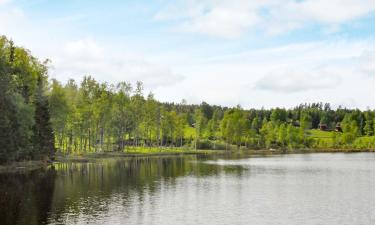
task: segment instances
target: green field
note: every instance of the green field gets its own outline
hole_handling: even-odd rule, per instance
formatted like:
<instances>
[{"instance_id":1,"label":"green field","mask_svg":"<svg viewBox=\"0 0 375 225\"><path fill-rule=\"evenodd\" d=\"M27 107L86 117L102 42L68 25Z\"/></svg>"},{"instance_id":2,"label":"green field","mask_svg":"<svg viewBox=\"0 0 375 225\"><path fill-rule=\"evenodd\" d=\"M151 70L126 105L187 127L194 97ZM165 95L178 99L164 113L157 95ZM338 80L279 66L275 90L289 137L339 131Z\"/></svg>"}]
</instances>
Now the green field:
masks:
<instances>
[{"instance_id":1,"label":"green field","mask_svg":"<svg viewBox=\"0 0 375 225\"><path fill-rule=\"evenodd\" d=\"M335 131L323 131L315 129L313 129L308 132L310 135L310 137L320 139L328 138L332 138L332 136L334 132Z\"/></svg>"}]
</instances>

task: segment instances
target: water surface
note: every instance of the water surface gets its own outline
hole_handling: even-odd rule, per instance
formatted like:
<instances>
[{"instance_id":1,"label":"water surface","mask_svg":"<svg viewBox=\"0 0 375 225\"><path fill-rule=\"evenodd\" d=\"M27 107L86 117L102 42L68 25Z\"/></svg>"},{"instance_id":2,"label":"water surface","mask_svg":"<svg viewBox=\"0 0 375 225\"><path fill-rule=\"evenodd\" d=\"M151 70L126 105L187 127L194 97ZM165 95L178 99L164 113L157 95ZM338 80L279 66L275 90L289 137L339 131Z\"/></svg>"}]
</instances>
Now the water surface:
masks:
<instances>
[{"instance_id":1,"label":"water surface","mask_svg":"<svg viewBox=\"0 0 375 225\"><path fill-rule=\"evenodd\" d=\"M375 224L375 153L341 154L302 154L261 157L252 157L242 154L219 156L184 156L118 159L108 159L95 163L59 163L48 169L36 171L26 174L0 174L0 225L20 224L24 225L43 224L141 224L170 225L189 224L229 224L233 225L240 224L274 225L279 224L291 225L296 224L365 225Z\"/></svg>"}]
</instances>

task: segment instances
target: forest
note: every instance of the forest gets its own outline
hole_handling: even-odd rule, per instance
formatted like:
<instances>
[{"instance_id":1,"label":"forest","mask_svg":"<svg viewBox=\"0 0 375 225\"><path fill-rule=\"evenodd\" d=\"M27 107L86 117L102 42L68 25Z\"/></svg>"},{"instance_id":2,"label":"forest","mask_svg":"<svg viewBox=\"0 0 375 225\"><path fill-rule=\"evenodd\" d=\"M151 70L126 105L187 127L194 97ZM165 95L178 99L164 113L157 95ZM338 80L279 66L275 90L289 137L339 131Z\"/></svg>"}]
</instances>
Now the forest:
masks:
<instances>
[{"instance_id":1,"label":"forest","mask_svg":"<svg viewBox=\"0 0 375 225\"><path fill-rule=\"evenodd\" d=\"M25 48L17 46L3 35L0 41L0 163L23 160L42 159L53 160L55 153L69 154L95 152L116 151L124 152L132 148L158 148L162 150L168 148L232 150L243 149L280 149L284 150L297 149L355 149L364 150L375 149L375 110L348 109L340 106L334 109L329 103L305 103L289 109L283 108L263 109L244 109L240 107L226 107L208 104L204 102L198 105L188 104L184 99L179 103L168 103L157 101L152 93L144 93L143 83L139 81L134 85L124 81L114 84L97 82L92 76L85 76L80 83L72 79L64 83L48 77L49 60L41 61L36 58Z\"/></svg>"}]
</instances>

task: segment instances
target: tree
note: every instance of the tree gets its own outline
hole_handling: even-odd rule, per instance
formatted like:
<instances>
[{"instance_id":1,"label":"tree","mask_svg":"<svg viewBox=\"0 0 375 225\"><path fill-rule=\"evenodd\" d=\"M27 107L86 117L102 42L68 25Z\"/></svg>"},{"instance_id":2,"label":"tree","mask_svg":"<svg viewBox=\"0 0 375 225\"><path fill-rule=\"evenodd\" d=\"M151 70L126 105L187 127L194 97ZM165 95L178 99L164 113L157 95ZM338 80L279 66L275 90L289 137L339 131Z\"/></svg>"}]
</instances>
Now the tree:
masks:
<instances>
[{"instance_id":1,"label":"tree","mask_svg":"<svg viewBox=\"0 0 375 225\"><path fill-rule=\"evenodd\" d=\"M280 125L278 129L278 135L277 139L281 146L282 147L284 147L286 145L287 139L287 129L284 123Z\"/></svg>"},{"instance_id":2,"label":"tree","mask_svg":"<svg viewBox=\"0 0 375 225\"><path fill-rule=\"evenodd\" d=\"M345 144L349 145L353 143L357 137L359 130L358 125L356 120L354 120L351 114L346 114L342 122L341 123L343 130L342 141L343 139L344 144Z\"/></svg>"},{"instance_id":3,"label":"tree","mask_svg":"<svg viewBox=\"0 0 375 225\"><path fill-rule=\"evenodd\" d=\"M110 86L106 83L99 84L98 93L93 104L93 116L94 122L93 135L92 135L95 141L94 146L97 151L104 151L104 142L106 135L110 133L111 127L111 115L113 107L113 101L114 95L112 91Z\"/></svg>"},{"instance_id":4,"label":"tree","mask_svg":"<svg viewBox=\"0 0 375 225\"><path fill-rule=\"evenodd\" d=\"M77 123L79 127L80 131L79 130L80 138L80 148L86 152L90 152L93 142L93 136L94 138L93 132L95 129L95 123L94 104L97 99L99 95L99 85L97 81L90 76L85 76L82 82L81 81L81 86L79 90L79 94L77 106L78 119Z\"/></svg>"},{"instance_id":5,"label":"tree","mask_svg":"<svg viewBox=\"0 0 375 225\"><path fill-rule=\"evenodd\" d=\"M218 134L220 127L219 115L219 111L217 110L216 109L213 113L212 118L208 123L207 128L208 135L207 135L209 139L213 140L214 145L213 146L214 149L216 149L216 142L218 138Z\"/></svg>"},{"instance_id":6,"label":"tree","mask_svg":"<svg viewBox=\"0 0 375 225\"><path fill-rule=\"evenodd\" d=\"M150 93L147 98L145 105L145 109L144 107L145 112L143 124L145 136L146 136L148 140L148 144L150 147L154 137L156 139L158 136L158 110L158 106L157 102L154 98L154 94Z\"/></svg>"},{"instance_id":7,"label":"tree","mask_svg":"<svg viewBox=\"0 0 375 225\"><path fill-rule=\"evenodd\" d=\"M45 63L41 63L26 50L16 46L4 36L0 36L0 41L0 143L1 147L0 154L0 163L13 160L32 159L36 153L43 156L43 152L39 152L39 149L33 148L32 138L34 134L32 129L36 123L34 115L34 110L37 106L33 100L36 99L37 84L37 77L46 76L47 68ZM53 136L50 137L53 142ZM37 150L38 152L33 152Z\"/></svg>"},{"instance_id":8,"label":"tree","mask_svg":"<svg viewBox=\"0 0 375 225\"><path fill-rule=\"evenodd\" d=\"M202 113L201 109L197 108L195 111L194 116L195 122L194 126L195 130L195 134L194 147L196 151L199 147L199 142L202 136L202 131L204 127L205 118L203 113Z\"/></svg>"},{"instance_id":9,"label":"tree","mask_svg":"<svg viewBox=\"0 0 375 225\"><path fill-rule=\"evenodd\" d=\"M143 83L137 80L136 87L134 94L131 98L132 118L134 126L133 132L134 140L134 145L137 146L139 145L139 140L141 137L141 124L144 118L144 114L143 105L145 101L143 95Z\"/></svg>"},{"instance_id":10,"label":"tree","mask_svg":"<svg viewBox=\"0 0 375 225\"><path fill-rule=\"evenodd\" d=\"M213 111L214 111L212 106L205 102L202 102L200 108L205 118L207 118L207 120L210 120L211 119L213 115Z\"/></svg>"},{"instance_id":11,"label":"tree","mask_svg":"<svg viewBox=\"0 0 375 225\"><path fill-rule=\"evenodd\" d=\"M241 109L238 106L237 108L227 111L224 115L221 126L222 134L225 140L228 144L233 144L234 142L237 146L237 148L240 148L242 141L243 138L245 138L247 129L248 121L245 116Z\"/></svg>"},{"instance_id":12,"label":"tree","mask_svg":"<svg viewBox=\"0 0 375 225\"><path fill-rule=\"evenodd\" d=\"M33 154L37 156L42 157L48 156L50 159L54 159L55 148L54 137L54 133L50 121L49 106L48 99L44 93L44 87L45 87L42 76L39 76L37 84L37 87L35 99L35 124L33 130L33 144L34 150Z\"/></svg>"},{"instance_id":13,"label":"tree","mask_svg":"<svg viewBox=\"0 0 375 225\"><path fill-rule=\"evenodd\" d=\"M132 124L131 112L130 101L130 94L132 89L130 84L125 82L119 82L116 87L116 92L114 96L111 114L111 118L112 135L116 138L117 146L117 150L123 150L125 146L124 138L128 133L128 138L130 136Z\"/></svg>"},{"instance_id":14,"label":"tree","mask_svg":"<svg viewBox=\"0 0 375 225\"><path fill-rule=\"evenodd\" d=\"M263 124L262 129L261 127L260 132L262 143L263 144L264 144L266 148L270 148L272 144L276 141L275 127L276 127L273 121L267 121L269 122L264 121Z\"/></svg>"},{"instance_id":15,"label":"tree","mask_svg":"<svg viewBox=\"0 0 375 225\"><path fill-rule=\"evenodd\" d=\"M311 117L307 112L303 111L301 114L300 121L300 126L302 130L306 130L311 129L312 125L312 124L311 120L312 121Z\"/></svg>"},{"instance_id":16,"label":"tree","mask_svg":"<svg viewBox=\"0 0 375 225\"><path fill-rule=\"evenodd\" d=\"M180 147L183 146L183 141L185 132L186 120L186 116L183 114L179 114L177 118L176 131L176 138L180 139L179 140L179 145ZM176 142L177 144L177 139Z\"/></svg>"},{"instance_id":17,"label":"tree","mask_svg":"<svg viewBox=\"0 0 375 225\"><path fill-rule=\"evenodd\" d=\"M260 128L262 127L262 123L261 120L258 115L253 119L251 126L252 129L257 133L259 133Z\"/></svg>"},{"instance_id":18,"label":"tree","mask_svg":"<svg viewBox=\"0 0 375 225\"><path fill-rule=\"evenodd\" d=\"M275 109L273 109L271 115L271 121L275 122L273 123L279 123L288 121L287 120L287 113L285 109L277 108Z\"/></svg>"},{"instance_id":19,"label":"tree","mask_svg":"<svg viewBox=\"0 0 375 225\"><path fill-rule=\"evenodd\" d=\"M21 136L20 131L20 124L18 123L16 113L17 109L13 102L13 97L11 91L11 86L8 79L9 78L5 70L4 62L3 58L0 58L0 147L0 163L15 159L16 155L19 150L19 137Z\"/></svg>"},{"instance_id":20,"label":"tree","mask_svg":"<svg viewBox=\"0 0 375 225\"><path fill-rule=\"evenodd\" d=\"M66 96L67 102L69 106L69 110L66 117L65 125L67 133L66 148L66 152L69 153L73 152L78 150L78 137L82 135L80 134L81 130L81 121L77 106L78 106L79 96L78 86L74 80L70 79L64 87L64 91ZM54 120L53 116L56 114L52 112L51 116L52 121ZM55 130L55 134L58 134L58 131Z\"/></svg>"},{"instance_id":21,"label":"tree","mask_svg":"<svg viewBox=\"0 0 375 225\"><path fill-rule=\"evenodd\" d=\"M374 122L374 118L372 116L371 112L367 112L365 118L366 116L366 119L364 129L364 133L368 136L372 136L374 133L374 128L373 126Z\"/></svg>"},{"instance_id":22,"label":"tree","mask_svg":"<svg viewBox=\"0 0 375 225\"><path fill-rule=\"evenodd\" d=\"M299 133L298 129L294 127L290 124L288 124L286 134L286 141L288 145L289 148L292 149L298 147L300 142L298 133Z\"/></svg>"},{"instance_id":23,"label":"tree","mask_svg":"<svg viewBox=\"0 0 375 225\"><path fill-rule=\"evenodd\" d=\"M52 81L51 88L49 95L49 105L51 118L51 122L53 129L55 132L55 136L57 140L57 145L62 151L66 150L64 143L65 139L66 131L68 116L70 113L70 106L67 99L66 92L62 86L57 80L53 79Z\"/></svg>"}]
</instances>

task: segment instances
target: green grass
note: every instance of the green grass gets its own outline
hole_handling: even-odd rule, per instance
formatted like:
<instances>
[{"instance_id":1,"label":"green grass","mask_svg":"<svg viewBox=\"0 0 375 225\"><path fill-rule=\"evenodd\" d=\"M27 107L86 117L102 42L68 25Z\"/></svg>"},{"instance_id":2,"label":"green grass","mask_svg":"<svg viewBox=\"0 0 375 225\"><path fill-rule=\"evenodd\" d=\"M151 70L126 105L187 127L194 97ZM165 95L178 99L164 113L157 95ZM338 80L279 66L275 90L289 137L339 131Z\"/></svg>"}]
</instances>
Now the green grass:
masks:
<instances>
[{"instance_id":1,"label":"green grass","mask_svg":"<svg viewBox=\"0 0 375 225\"><path fill-rule=\"evenodd\" d=\"M313 138L315 142L314 147L314 148L319 149L329 149L333 148L334 144L333 140L333 136L335 131L322 131L317 129L313 129L308 132L311 138Z\"/></svg>"},{"instance_id":2,"label":"green grass","mask_svg":"<svg viewBox=\"0 0 375 225\"><path fill-rule=\"evenodd\" d=\"M123 150L124 153L136 153L141 154L160 153L182 153L191 151L193 150L190 150L182 148L174 148L156 147L129 147Z\"/></svg>"},{"instance_id":3,"label":"green grass","mask_svg":"<svg viewBox=\"0 0 375 225\"><path fill-rule=\"evenodd\" d=\"M313 129L309 131L310 137L318 139L327 138L332 138L332 135L334 131L323 131L315 129Z\"/></svg>"}]
</instances>

